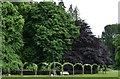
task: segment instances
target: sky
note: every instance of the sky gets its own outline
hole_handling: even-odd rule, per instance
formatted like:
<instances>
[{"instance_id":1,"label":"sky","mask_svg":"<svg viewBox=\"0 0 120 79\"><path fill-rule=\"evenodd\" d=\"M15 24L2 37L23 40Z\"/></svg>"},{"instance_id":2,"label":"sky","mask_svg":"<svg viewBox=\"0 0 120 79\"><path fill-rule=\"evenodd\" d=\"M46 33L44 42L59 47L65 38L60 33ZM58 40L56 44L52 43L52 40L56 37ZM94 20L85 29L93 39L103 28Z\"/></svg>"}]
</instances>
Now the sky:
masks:
<instances>
[{"instance_id":1,"label":"sky","mask_svg":"<svg viewBox=\"0 0 120 79\"><path fill-rule=\"evenodd\" d=\"M112 24L114 24L118 23L118 3L120 0L63 0L64 3L66 7L66 9L67 11L69 7L72 3L73 7L77 6L79 10L80 18L84 20L91 26L91 29L94 35L96 35L97 38L99 34L100 37L103 31L104 31L104 27L107 25ZM59 3L57 2L61 0L59 0L52 0L55 1L57 3ZM33 0L36 1L43 1L41 0ZM47 0L45 1L49 1L51 0Z\"/></svg>"}]
</instances>

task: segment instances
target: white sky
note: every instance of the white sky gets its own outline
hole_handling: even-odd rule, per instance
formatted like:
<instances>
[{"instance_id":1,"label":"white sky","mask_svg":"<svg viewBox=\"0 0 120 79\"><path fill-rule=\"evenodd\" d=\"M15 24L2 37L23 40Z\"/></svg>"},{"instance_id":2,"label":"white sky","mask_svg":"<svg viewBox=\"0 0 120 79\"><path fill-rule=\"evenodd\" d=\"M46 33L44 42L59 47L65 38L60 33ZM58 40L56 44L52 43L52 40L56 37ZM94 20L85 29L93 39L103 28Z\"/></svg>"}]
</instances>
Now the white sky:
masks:
<instances>
[{"instance_id":1,"label":"white sky","mask_svg":"<svg viewBox=\"0 0 120 79\"><path fill-rule=\"evenodd\" d=\"M99 34L101 37L102 31L103 31L105 26L109 24L114 24L118 23L118 3L120 0L63 0L64 3L66 7L66 9L68 9L70 4L74 5L73 6L73 7L77 6L79 10L80 14L80 18L84 19L91 27L91 29L94 35L98 36ZM61 1L59 0L52 0L56 2ZM42 0L33 0L36 1L44 1ZM46 0L48 1L50 0Z\"/></svg>"}]
</instances>

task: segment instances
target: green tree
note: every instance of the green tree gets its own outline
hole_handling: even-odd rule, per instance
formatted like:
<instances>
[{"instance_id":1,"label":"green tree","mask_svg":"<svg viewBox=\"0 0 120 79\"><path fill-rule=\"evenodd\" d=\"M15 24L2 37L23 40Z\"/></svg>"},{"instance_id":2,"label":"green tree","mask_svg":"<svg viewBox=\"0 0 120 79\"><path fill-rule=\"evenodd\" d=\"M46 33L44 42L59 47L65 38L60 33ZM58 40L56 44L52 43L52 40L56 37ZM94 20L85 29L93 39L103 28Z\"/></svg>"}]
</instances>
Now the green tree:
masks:
<instances>
[{"instance_id":1,"label":"green tree","mask_svg":"<svg viewBox=\"0 0 120 79\"><path fill-rule=\"evenodd\" d=\"M3 67L3 71L9 70L12 69L17 69L19 68L18 64L12 64L13 61L21 62L20 57L16 54L19 53L21 48L23 45L23 39L22 34L23 30L24 20L23 18L16 9L13 5L12 3L8 2L3 2L2 5L2 51Z\"/></svg>"},{"instance_id":2,"label":"green tree","mask_svg":"<svg viewBox=\"0 0 120 79\"><path fill-rule=\"evenodd\" d=\"M75 22L76 21L79 19L79 14L80 16L79 11L77 6L76 6L73 12Z\"/></svg>"},{"instance_id":3,"label":"green tree","mask_svg":"<svg viewBox=\"0 0 120 79\"><path fill-rule=\"evenodd\" d=\"M79 34L79 27L76 27L70 16L61 6L57 6L57 5L51 2L41 2L39 3L32 3L31 8L31 9L27 11L30 13L22 16L25 17L25 25L23 34L25 45L24 43L23 52L24 60L31 61L35 63L39 63L45 61L52 62L53 60L53 54L56 61L61 61L62 56L66 51L70 50L73 41ZM25 13L27 10L26 8Z\"/></svg>"},{"instance_id":4,"label":"green tree","mask_svg":"<svg viewBox=\"0 0 120 79\"><path fill-rule=\"evenodd\" d=\"M117 68L118 67L120 67L120 35L119 33L116 37L114 42L113 43L116 47L115 54L115 59Z\"/></svg>"},{"instance_id":5,"label":"green tree","mask_svg":"<svg viewBox=\"0 0 120 79\"><path fill-rule=\"evenodd\" d=\"M71 16L73 19L74 20L76 21L80 19L79 14L80 16L79 11L79 10L77 6L73 9L73 8L72 4L71 4L68 10L68 12Z\"/></svg>"},{"instance_id":6,"label":"green tree","mask_svg":"<svg viewBox=\"0 0 120 79\"><path fill-rule=\"evenodd\" d=\"M25 35L26 34L28 30L27 29L26 22L29 22L30 20L30 18L28 17L32 16L28 14L30 13L32 7L30 6L34 3L28 2L14 2L12 3L18 11L23 17L25 20L25 24L24 25L22 34L23 38L24 45L21 49L21 53L19 53L19 55L21 58L23 62L27 62L31 61L32 58L33 60L35 53L35 49L32 42L31 41L34 39L28 39L33 37L32 35L30 38L29 34ZM29 43L30 41L31 43L31 45ZM32 46L33 47L29 47L31 46Z\"/></svg>"},{"instance_id":7,"label":"green tree","mask_svg":"<svg viewBox=\"0 0 120 79\"><path fill-rule=\"evenodd\" d=\"M68 12L72 18L73 20L74 18L73 19L74 14L73 12L73 8L72 4L71 4L68 10Z\"/></svg>"},{"instance_id":8,"label":"green tree","mask_svg":"<svg viewBox=\"0 0 120 79\"><path fill-rule=\"evenodd\" d=\"M59 0L61 1L57 4L62 8L65 9L66 8L64 4L63 0Z\"/></svg>"},{"instance_id":9,"label":"green tree","mask_svg":"<svg viewBox=\"0 0 120 79\"><path fill-rule=\"evenodd\" d=\"M102 41L104 44L104 46L105 44L108 50L109 50L112 55L112 57L114 60L115 56L114 50L115 52L115 46L111 43L115 40L116 34L120 33L119 32L118 29L120 29L120 24L111 24L113 25L109 25L105 26L104 31L103 33L102 31Z\"/></svg>"}]
</instances>

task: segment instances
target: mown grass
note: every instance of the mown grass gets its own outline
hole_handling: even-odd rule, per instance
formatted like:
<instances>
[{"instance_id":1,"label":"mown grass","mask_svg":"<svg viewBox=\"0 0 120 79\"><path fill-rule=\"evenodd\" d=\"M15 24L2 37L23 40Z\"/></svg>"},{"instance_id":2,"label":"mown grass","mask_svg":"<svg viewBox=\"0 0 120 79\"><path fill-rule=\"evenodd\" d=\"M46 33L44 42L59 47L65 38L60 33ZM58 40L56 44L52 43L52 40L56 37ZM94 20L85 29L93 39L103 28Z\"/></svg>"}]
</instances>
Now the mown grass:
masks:
<instances>
[{"instance_id":1,"label":"mown grass","mask_svg":"<svg viewBox=\"0 0 120 79\"><path fill-rule=\"evenodd\" d=\"M3 75L2 79L120 79L118 77L118 75L119 77L118 72L109 72L111 71L107 72L106 74L101 73L97 74L86 74L72 75L62 75L64 76L59 75L55 76L43 75L29 75L31 76L26 75L22 76L18 75L4 76Z\"/></svg>"}]
</instances>

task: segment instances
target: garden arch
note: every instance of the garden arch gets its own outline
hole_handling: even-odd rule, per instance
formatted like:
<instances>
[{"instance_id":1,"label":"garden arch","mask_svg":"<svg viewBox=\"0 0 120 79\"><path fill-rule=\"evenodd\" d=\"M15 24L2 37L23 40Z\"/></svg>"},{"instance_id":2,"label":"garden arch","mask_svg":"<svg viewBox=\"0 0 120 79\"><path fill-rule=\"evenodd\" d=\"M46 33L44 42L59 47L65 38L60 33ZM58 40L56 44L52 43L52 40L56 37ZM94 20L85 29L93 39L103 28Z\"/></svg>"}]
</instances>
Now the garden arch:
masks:
<instances>
[{"instance_id":1,"label":"garden arch","mask_svg":"<svg viewBox=\"0 0 120 79\"><path fill-rule=\"evenodd\" d=\"M64 71L64 67L65 65L69 65L72 66L72 70L73 72L72 72L74 76L74 66L72 63L67 62L63 64L62 67L62 73Z\"/></svg>"},{"instance_id":2,"label":"garden arch","mask_svg":"<svg viewBox=\"0 0 120 79\"><path fill-rule=\"evenodd\" d=\"M48 71L49 69L49 64L45 62L44 62L40 65L43 66L44 65L47 69Z\"/></svg>"},{"instance_id":3,"label":"garden arch","mask_svg":"<svg viewBox=\"0 0 120 79\"><path fill-rule=\"evenodd\" d=\"M80 66L81 66L82 71L81 69L82 73L84 73L84 67L81 63L77 63L75 64L74 65L74 74L75 72L75 67L79 65Z\"/></svg>"},{"instance_id":4,"label":"garden arch","mask_svg":"<svg viewBox=\"0 0 120 79\"><path fill-rule=\"evenodd\" d=\"M29 62L21 63L23 62L18 62L15 61L11 63L15 63L19 64L19 65L21 68L21 75L23 75L24 65L25 65Z\"/></svg>"},{"instance_id":5,"label":"garden arch","mask_svg":"<svg viewBox=\"0 0 120 79\"><path fill-rule=\"evenodd\" d=\"M94 73L98 73L99 69L99 66L97 64L93 64L91 65L92 67L92 71L93 75Z\"/></svg>"},{"instance_id":6,"label":"garden arch","mask_svg":"<svg viewBox=\"0 0 120 79\"><path fill-rule=\"evenodd\" d=\"M61 67L60 71L62 71L62 64L58 62L53 62L49 65L48 70L49 68L49 76L51 73L52 69L51 68L53 64L57 64Z\"/></svg>"},{"instance_id":7,"label":"garden arch","mask_svg":"<svg viewBox=\"0 0 120 79\"><path fill-rule=\"evenodd\" d=\"M92 65L90 64L84 64L84 73L90 73L92 74ZM90 72L89 71L90 69Z\"/></svg>"},{"instance_id":8,"label":"garden arch","mask_svg":"<svg viewBox=\"0 0 120 79\"><path fill-rule=\"evenodd\" d=\"M18 64L21 72L20 74L22 75L23 73L22 63L23 64L22 62L13 61L12 64Z\"/></svg>"},{"instance_id":9,"label":"garden arch","mask_svg":"<svg viewBox=\"0 0 120 79\"><path fill-rule=\"evenodd\" d=\"M98 70L101 71L102 71L103 64L99 64Z\"/></svg>"},{"instance_id":10,"label":"garden arch","mask_svg":"<svg viewBox=\"0 0 120 79\"><path fill-rule=\"evenodd\" d=\"M32 63L33 67L34 67L35 75L37 75L38 65L34 63Z\"/></svg>"},{"instance_id":11,"label":"garden arch","mask_svg":"<svg viewBox=\"0 0 120 79\"><path fill-rule=\"evenodd\" d=\"M98 71L102 72L104 67L108 68L107 67L107 65L103 64L99 64L98 69ZM105 71L106 71L106 70L105 69Z\"/></svg>"},{"instance_id":12,"label":"garden arch","mask_svg":"<svg viewBox=\"0 0 120 79\"><path fill-rule=\"evenodd\" d=\"M49 67L50 63L44 62L39 62L41 63L37 64L38 68L37 74L40 75L49 75Z\"/></svg>"}]
</instances>

